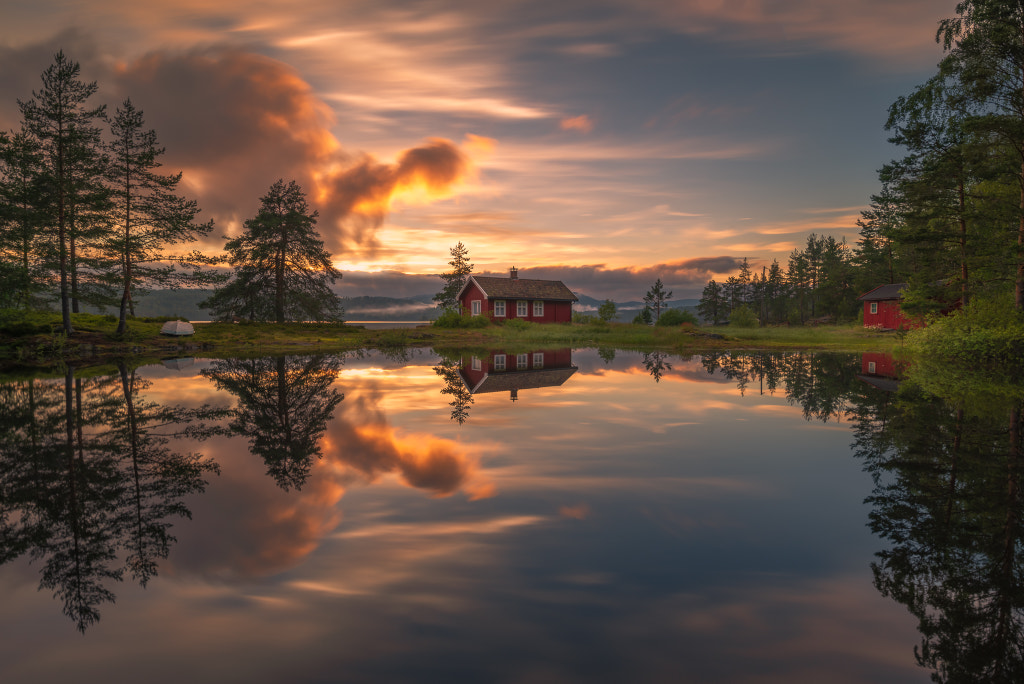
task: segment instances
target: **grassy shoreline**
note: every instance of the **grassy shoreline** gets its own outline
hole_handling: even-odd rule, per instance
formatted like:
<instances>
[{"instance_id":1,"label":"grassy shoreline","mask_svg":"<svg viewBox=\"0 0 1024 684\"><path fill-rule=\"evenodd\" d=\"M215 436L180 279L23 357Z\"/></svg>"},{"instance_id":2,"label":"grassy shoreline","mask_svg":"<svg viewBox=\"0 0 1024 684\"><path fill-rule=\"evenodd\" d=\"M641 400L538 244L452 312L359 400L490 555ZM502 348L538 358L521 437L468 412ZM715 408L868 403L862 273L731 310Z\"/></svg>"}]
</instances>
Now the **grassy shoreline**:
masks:
<instances>
[{"instance_id":1,"label":"grassy shoreline","mask_svg":"<svg viewBox=\"0 0 1024 684\"><path fill-rule=\"evenodd\" d=\"M902 338L896 334L865 330L858 326L778 327L763 328L663 327L613 323L573 324L532 324L516 327L495 325L479 328L442 328L434 326L372 330L347 324L275 323L197 323L195 336L176 338L159 334L164 319L137 319L130 322L128 336L115 338L116 321L108 316L78 314L72 317L76 331L70 338L52 330L60 329L58 315L34 314L30 325L17 323L0 327L0 366L49 366L54 364L101 362L106 359L166 358L176 356L201 356L212 357L341 352L362 349L436 348L453 350L462 348L523 350L557 347L607 347L645 351L693 353L703 350L780 350L787 349L861 351L894 351L902 346Z\"/></svg>"}]
</instances>

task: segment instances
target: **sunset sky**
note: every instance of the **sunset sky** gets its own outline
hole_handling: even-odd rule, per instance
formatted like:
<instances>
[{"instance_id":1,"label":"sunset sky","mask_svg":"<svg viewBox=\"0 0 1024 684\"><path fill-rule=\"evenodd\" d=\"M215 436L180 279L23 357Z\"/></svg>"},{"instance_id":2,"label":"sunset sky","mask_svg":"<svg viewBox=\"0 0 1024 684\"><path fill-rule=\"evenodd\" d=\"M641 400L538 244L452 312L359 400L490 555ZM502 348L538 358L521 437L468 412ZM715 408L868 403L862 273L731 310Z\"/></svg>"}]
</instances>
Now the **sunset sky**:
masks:
<instances>
[{"instance_id":1,"label":"sunset sky","mask_svg":"<svg viewBox=\"0 0 1024 684\"><path fill-rule=\"evenodd\" d=\"M166 169L184 171L183 188L217 224L211 252L236 233L274 180L297 179L320 214L320 231L344 275L342 294L404 296L437 291L452 245L462 240L478 272L504 273L514 264L524 277L559 277L575 291L599 298L636 301L659 276L678 298L698 296L708 278L726 278L744 256L757 266L786 258L813 231L857 241L856 219L877 187L876 169L899 153L886 142L885 114L892 101L932 75L942 52L933 39L938 21L955 13L953 0L493 0L487 1L311 0L297 4L250 0L151 2L42 0L4 2L0 14L0 129L19 126L17 99L28 100L58 48L82 65L82 77L101 86L95 101L112 109L129 96L166 147Z\"/></svg>"}]
</instances>

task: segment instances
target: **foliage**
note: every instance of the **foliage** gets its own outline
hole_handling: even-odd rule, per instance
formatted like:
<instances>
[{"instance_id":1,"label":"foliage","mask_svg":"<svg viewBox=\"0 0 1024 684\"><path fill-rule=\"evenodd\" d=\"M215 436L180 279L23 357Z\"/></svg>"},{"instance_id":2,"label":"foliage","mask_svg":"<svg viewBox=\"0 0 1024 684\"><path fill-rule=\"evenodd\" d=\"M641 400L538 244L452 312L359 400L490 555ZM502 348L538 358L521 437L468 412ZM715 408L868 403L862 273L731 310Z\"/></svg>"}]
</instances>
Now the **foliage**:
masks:
<instances>
[{"instance_id":1,"label":"foliage","mask_svg":"<svg viewBox=\"0 0 1024 684\"><path fill-rule=\"evenodd\" d=\"M946 316L932 317L926 327L911 331L906 335L906 344L909 349L925 356L953 359L970 366L998 365L1008 369L1019 368L1024 361L1024 315L1017 312L1010 293L1004 293L1002 297L991 299L976 298L965 307Z\"/></svg>"},{"instance_id":2,"label":"foliage","mask_svg":"<svg viewBox=\"0 0 1024 684\"><path fill-rule=\"evenodd\" d=\"M654 319L650 307L646 306L633 318L632 323L636 325L651 325Z\"/></svg>"},{"instance_id":3,"label":"foliage","mask_svg":"<svg viewBox=\"0 0 1024 684\"><path fill-rule=\"evenodd\" d=\"M518 318L517 318L507 320L503 326L509 330L520 331L528 330L536 325L536 323Z\"/></svg>"},{"instance_id":4,"label":"foliage","mask_svg":"<svg viewBox=\"0 0 1024 684\"><path fill-rule=\"evenodd\" d=\"M452 258L448 263L453 269L440 275L441 279L445 283L443 289L432 298L437 302L438 308L447 311L457 311L459 307L458 295L464 284L466 279L473 271L473 266L468 259L468 249L460 242L449 250Z\"/></svg>"},{"instance_id":5,"label":"foliage","mask_svg":"<svg viewBox=\"0 0 1024 684\"><path fill-rule=\"evenodd\" d=\"M659 326L676 326L686 324L696 325L698 321L696 317L691 312L673 308L670 308L660 317L656 323Z\"/></svg>"},{"instance_id":6,"label":"foliage","mask_svg":"<svg viewBox=\"0 0 1024 684\"><path fill-rule=\"evenodd\" d=\"M595 322L596 318L592 315L581 312L573 311L572 313L571 322L575 324L590 324ZM512 319L515 320L522 320L520 319Z\"/></svg>"},{"instance_id":7,"label":"foliage","mask_svg":"<svg viewBox=\"0 0 1024 684\"><path fill-rule=\"evenodd\" d=\"M440 328L483 328L490 325L490 319L486 316L480 315L474 316L465 311L461 313L456 310L450 309L446 309L431 325Z\"/></svg>"},{"instance_id":8,"label":"foliage","mask_svg":"<svg viewBox=\"0 0 1024 684\"><path fill-rule=\"evenodd\" d=\"M110 173L113 183L113 213L119 224L108 240L108 248L120 265L117 283L122 293L119 310L118 335L126 331L128 307L133 298L133 289L144 283L176 283L179 275L171 261L182 261L165 254L166 246L203 237L212 230L212 221L198 226L193 222L199 210L196 202L176 195L175 190L183 174L162 175L155 172L161 165L158 159L165 149L157 147L155 131L143 129L143 113L127 99L116 112L111 128L114 137Z\"/></svg>"},{"instance_id":9,"label":"foliage","mask_svg":"<svg viewBox=\"0 0 1024 684\"><path fill-rule=\"evenodd\" d=\"M753 328L758 327L758 320L756 314L745 305L742 305L730 313L730 326L741 328Z\"/></svg>"},{"instance_id":10,"label":"foliage","mask_svg":"<svg viewBox=\"0 0 1024 684\"><path fill-rule=\"evenodd\" d=\"M600 320L609 322L615 319L617 315L617 308L615 303L611 299L607 299L598 307L598 316Z\"/></svg>"},{"instance_id":11,"label":"foliage","mask_svg":"<svg viewBox=\"0 0 1024 684\"><path fill-rule=\"evenodd\" d=\"M318 215L316 211L310 212L303 192L297 182L280 179L273 184L266 195L261 198L261 205L255 217L245 221L243 235L226 243L225 248L229 255L229 262L235 269L234 279L200 304L220 319L241 318L264 321L340 321L344 313L337 295L330 288L341 275L334 267L315 227Z\"/></svg>"},{"instance_id":12,"label":"foliage","mask_svg":"<svg viewBox=\"0 0 1024 684\"><path fill-rule=\"evenodd\" d=\"M662 308L664 308L666 302L672 298L672 291L666 291L660 277L659 277L651 288L645 295L643 299L646 308L653 309L654 319L655 321L660 318Z\"/></svg>"}]
</instances>

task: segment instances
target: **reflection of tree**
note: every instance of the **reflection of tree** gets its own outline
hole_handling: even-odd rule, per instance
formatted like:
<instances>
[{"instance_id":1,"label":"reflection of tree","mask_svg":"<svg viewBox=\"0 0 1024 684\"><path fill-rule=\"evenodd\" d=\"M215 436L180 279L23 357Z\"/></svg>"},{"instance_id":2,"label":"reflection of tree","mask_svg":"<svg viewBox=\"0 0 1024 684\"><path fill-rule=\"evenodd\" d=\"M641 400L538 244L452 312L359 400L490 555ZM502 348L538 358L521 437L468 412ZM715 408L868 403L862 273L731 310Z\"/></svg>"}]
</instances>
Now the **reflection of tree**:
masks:
<instances>
[{"instance_id":1,"label":"reflection of tree","mask_svg":"<svg viewBox=\"0 0 1024 684\"><path fill-rule=\"evenodd\" d=\"M616 356L616 352L615 348L611 347L600 347L598 350L598 355L605 363L607 365L613 362Z\"/></svg>"},{"instance_id":2,"label":"reflection of tree","mask_svg":"<svg viewBox=\"0 0 1024 684\"><path fill-rule=\"evenodd\" d=\"M192 517L182 500L185 495L205 490L205 474L218 469L214 462L195 453L178 453L168 448L169 436L156 431L165 429L182 430L190 421L192 412L144 401L139 395L150 383L139 378L121 362L119 369L124 413L115 430L120 452L128 457L125 466L125 504L121 507L128 553L126 564L133 577L143 586L156 574L157 561L167 557L171 543L176 539L168 533L172 525L167 521L171 516Z\"/></svg>"},{"instance_id":3,"label":"reflection of tree","mask_svg":"<svg viewBox=\"0 0 1024 684\"><path fill-rule=\"evenodd\" d=\"M734 382L742 395L756 383L759 394L775 392L784 386L787 400L802 407L805 418L826 421L840 418L851 409L851 404L867 390L857 378L856 356L852 354L781 353L763 354L737 354L712 352L702 355L701 363L709 374L718 371Z\"/></svg>"},{"instance_id":4,"label":"reflection of tree","mask_svg":"<svg viewBox=\"0 0 1024 684\"><path fill-rule=\"evenodd\" d=\"M117 562L122 549L132 576L143 584L156 572L156 560L166 557L170 543L168 516L189 514L180 501L186 494L201 491L205 485L200 475L214 468L212 462L174 453L162 445L168 440L149 434L155 419L162 423L184 418L184 413L141 402L133 389L111 375L76 379L73 368L67 368L63 382L31 380L0 385L0 561L5 562L27 553L42 564L40 587L50 589L63 601L63 610L82 631L99 619L99 604L115 600L108 584L121 580L125 569ZM179 466L184 460L192 463L188 477ZM161 543L154 547L151 542L155 534Z\"/></svg>"},{"instance_id":5,"label":"reflection of tree","mask_svg":"<svg viewBox=\"0 0 1024 684\"><path fill-rule=\"evenodd\" d=\"M312 458L321 456L319 441L334 410L345 396L331 387L341 368L341 356L314 356L219 360L202 373L214 381L218 388L227 390L238 397L238 406L230 426L235 433L249 437L251 450L263 458L270 474L282 489L300 489L305 482L312 466Z\"/></svg>"},{"instance_id":6,"label":"reflection of tree","mask_svg":"<svg viewBox=\"0 0 1024 684\"><path fill-rule=\"evenodd\" d=\"M905 605L918 620L923 643L915 652L919 664L933 670L932 679L938 682L1024 682L1024 565L1020 561L1024 531L1022 520L1024 505L1020 489L1022 404L1019 398L1004 402L1001 410L989 403L979 407L969 399L951 405L906 383L893 403L857 417L855 448L875 482L870 519L871 530L892 543L873 566L877 589Z\"/></svg>"},{"instance_id":7,"label":"reflection of tree","mask_svg":"<svg viewBox=\"0 0 1024 684\"><path fill-rule=\"evenodd\" d=\"M656 383L659 382L665 371L672 371L672 365L667 360L669 355L664 352L654 351L656 352L643 352L643 365L650 375L655 379Z\"/></svg>"},{"instance_id":8,"label":"reflection of tree","mask_svg":"<svg viewBox=\"0 0 1024 684\"><path fill-rule=\"evenodd\" d=\"M444 380L444 386L439 393L451 396L453 400L448 403L452 408L450 419L456 421L461 425L468 419L469 413L468 406L474 403L474 399L463 381L459 372L460 361L455 359L442 358L441 362L433 368L434 372Z\"/></svg>"}]
</instances>

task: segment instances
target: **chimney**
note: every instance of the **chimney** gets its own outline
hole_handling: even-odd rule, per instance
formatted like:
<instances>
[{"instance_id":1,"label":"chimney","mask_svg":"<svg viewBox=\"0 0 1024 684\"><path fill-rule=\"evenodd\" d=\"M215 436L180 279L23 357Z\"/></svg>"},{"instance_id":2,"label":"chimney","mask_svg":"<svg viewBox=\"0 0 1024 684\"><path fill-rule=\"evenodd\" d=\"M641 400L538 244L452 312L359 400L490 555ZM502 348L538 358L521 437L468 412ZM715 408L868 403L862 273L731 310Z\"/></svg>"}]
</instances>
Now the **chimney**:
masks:
<instances>
[{"instance_id":1,"label":"chimney","mask_svg":"<svg viewBox=\"0 0 1024 684\"><path fill-rule=\"evenodd\" d=\"M515 280L519 279L518 278L518 272L517 268L513 266L513 267L510 268L510 279Z\"/></svg>"}]
</instances>

